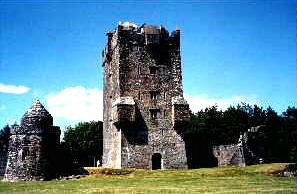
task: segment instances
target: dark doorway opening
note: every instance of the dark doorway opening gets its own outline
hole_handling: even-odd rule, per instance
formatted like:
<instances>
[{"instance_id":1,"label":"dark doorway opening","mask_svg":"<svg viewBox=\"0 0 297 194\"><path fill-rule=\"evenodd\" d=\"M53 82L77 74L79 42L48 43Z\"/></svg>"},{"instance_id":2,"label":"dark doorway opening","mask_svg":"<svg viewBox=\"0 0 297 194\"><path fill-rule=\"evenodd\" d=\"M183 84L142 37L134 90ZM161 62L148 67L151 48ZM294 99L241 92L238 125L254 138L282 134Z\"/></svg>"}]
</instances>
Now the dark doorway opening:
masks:
<instances>
[{"instance_id":1,"label":"dark doorway opening","mask_svg":"<svg viewBox=\"0 0 297 194\"><path fill-rule=\"evenodd\" d=\"M156 170L161 169L161 163L162 157L160 153L154 153L152 156L152 170Z\"/></svg>"}]
</instances>

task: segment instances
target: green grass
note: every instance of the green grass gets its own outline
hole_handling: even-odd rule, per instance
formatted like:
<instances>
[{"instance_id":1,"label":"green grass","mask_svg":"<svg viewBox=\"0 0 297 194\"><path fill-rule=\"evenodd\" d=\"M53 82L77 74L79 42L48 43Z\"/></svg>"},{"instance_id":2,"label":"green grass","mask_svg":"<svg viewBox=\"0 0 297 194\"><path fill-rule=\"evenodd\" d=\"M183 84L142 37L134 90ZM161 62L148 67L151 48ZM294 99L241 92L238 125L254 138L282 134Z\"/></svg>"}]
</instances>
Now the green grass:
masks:
<instances>
[{"instance_id":1,"label":"green grass","mask_svg":"<svg viewBox=\"0 0 297 194\"><path fill-rule=\"evenodd\" d=\"M162 193L176 193L180 194L197 193L297 193L297 179L277 176L277 173L282 171L286 168L287 164L264 164L245 167L206 168L191 170L161 170L157 171L137 170L134 169L122 171L116 171L114 175L110 175L112 170L99 168L85 168L92 174L80 179L57 181L58 180L34 182L16 182L12 183L4 182L0 182L0 193L13 194L26 194L43 193L47 194L72 193L70 194L79 193L102 193L106 194L113 193L128 194L139 193L151 193L155 194Z\"/></svg>"}]
</instances>

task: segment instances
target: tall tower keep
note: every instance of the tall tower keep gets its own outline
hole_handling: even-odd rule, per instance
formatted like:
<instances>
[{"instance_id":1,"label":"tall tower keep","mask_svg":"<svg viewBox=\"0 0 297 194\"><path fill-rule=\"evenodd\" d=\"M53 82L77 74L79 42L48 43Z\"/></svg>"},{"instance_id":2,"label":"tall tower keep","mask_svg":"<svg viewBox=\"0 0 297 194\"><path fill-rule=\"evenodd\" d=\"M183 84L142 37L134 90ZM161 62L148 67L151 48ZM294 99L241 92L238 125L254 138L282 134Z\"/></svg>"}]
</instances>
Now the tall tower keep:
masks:
<instances>
[{"instance_id":1,"label":"tall tower keep","mask_svg":"<svg viewBox=\"0 0 297 194\"><path fill-rule=\"evenodd\" d=\"M104 108L103 147L103 166L113 168L133 168L156 169L172 169L187 168L187 162L185 146L182 131L180 128L189 117L189 107L183 96L181 69L180 44L180 30L175 30L169 35L168 31L162 26L143 25L139 27L132 23L125 22L118 25L115 31L107 33L108 38L108 42L103 52L104 82Z\"/></svg>"}]
</instances>

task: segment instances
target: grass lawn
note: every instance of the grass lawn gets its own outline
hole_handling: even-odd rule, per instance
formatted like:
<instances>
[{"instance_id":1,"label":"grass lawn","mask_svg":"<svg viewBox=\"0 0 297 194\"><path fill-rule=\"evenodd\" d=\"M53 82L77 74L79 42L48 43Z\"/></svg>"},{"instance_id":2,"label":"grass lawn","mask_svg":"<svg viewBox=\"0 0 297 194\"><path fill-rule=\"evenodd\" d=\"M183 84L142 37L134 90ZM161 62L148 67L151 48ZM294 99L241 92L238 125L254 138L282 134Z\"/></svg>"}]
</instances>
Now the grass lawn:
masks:
<instances>
[{"instance_id":1,"label":"grass lawn","mask_svg":"<svg viewBox=\"0 0 297 194\"><path fill-rule=\"evenodd\" d=\"M151 193L155 194L162 193L176 193L180 194L199 193L297 193L297 178L280 177L273 175L285 168L287 164L263 164L245 167L234 167L212 168L208 168L189 170L160 170L156 171L138 170L132 170L131 174L121 175L109 175L101 174L102 169L94 168L88 168L87 170L94 173L98 172L100 173L87 176L79 179L67 180L60 180L29 182L16 182L12 183L0 181L0 193L11 194L28 194L43 193L48 194L71 193L71 194L78 193L102 193L106 194L111 193L118 193L122 194L129 193Z\"/></svg>"}]
</instances>

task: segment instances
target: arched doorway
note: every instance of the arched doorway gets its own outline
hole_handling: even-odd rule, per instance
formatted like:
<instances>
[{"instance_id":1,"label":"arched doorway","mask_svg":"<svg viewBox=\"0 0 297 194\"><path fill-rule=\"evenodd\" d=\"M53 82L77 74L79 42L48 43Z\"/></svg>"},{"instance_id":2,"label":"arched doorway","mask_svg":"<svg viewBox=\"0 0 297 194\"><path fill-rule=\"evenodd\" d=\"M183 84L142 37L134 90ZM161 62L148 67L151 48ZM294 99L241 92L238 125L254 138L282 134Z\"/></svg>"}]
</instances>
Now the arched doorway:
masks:
<instances>
[{"instance_id":1,"label":"arched doorway","mask_svg":"<svg viewBox=\"0 0 297 194\"><path fill-rule=\"evenodd\" d=\"M154 153L152 156L152 170L154 170L161 169L162 167L162 157L160 153Z\"/></svg>"}]
</instances>

